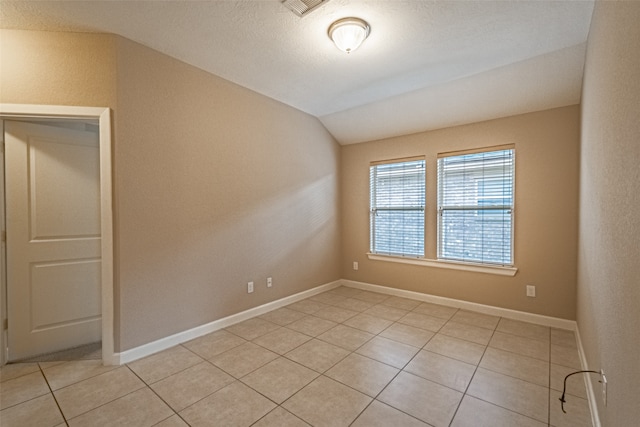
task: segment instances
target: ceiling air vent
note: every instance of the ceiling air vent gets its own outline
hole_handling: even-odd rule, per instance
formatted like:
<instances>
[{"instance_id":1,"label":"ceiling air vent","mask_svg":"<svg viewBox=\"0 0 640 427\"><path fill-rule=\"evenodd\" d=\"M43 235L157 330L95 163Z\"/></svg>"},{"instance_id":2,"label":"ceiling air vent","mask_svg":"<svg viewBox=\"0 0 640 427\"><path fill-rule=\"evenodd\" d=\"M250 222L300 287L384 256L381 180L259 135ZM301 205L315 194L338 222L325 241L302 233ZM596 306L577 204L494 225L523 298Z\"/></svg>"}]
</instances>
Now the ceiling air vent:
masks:
<instances>
[{"instance_id":1,"label":"ceiling air vent","mask_svg":"<svg viewBox=\"0 0 640 427\"><path fill-rule=\"evenodd\" d=\"M321 5L328 2L330 0L283 0L282 4L298 16L302 17L314 10Z\"/></svg>"}]
</instances>

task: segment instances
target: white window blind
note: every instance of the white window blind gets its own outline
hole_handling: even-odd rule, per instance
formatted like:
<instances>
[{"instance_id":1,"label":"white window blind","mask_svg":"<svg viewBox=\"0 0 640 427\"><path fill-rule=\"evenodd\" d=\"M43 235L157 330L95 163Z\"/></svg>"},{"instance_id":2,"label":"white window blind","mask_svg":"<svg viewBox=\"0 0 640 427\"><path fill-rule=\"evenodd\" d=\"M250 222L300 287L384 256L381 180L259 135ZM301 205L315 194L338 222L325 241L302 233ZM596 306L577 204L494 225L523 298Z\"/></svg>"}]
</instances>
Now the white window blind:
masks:
<instances>
[{"instance_id":1,"label":"white window blind","mask_svg":"<svg viewBox=\"0 0 640 427\"><path fill-rule=\"evenodd\" d=\"M375 254L394 255L420 257L424 256L424 221L425 199L425 158L413 158L391 163L375 163L370 166L370 251Z\"/></svg>"},{"instance_id":2,"label":"white window blind","mask_svg":"<svg viewBox=\"0 0 640 427\"><path fill-rule=\"evenodd\" d=\"M438 258L442 259L468 262L509 266L513 265L514 155L513 145L479 152L450 153L438 155Z\"/></svg>"}]
</instances>

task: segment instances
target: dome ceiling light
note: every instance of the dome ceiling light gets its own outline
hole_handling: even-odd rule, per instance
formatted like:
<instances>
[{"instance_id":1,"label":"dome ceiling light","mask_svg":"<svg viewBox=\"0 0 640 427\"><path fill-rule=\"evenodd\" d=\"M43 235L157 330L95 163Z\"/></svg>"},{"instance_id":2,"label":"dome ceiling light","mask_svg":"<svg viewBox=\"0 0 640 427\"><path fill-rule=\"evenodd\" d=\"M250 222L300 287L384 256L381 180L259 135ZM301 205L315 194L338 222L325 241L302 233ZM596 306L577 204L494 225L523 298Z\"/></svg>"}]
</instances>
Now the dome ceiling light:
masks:
<instances>
[{"instance_id":1,"label":"dome ceiling light","mask_svg":"<svg viewBox=\"0 0 640 427\"><path fill-rule=\"evenodd\" d=\"M339 49L347 53L350 53L358 48L370 33L370 27L368 23L361 19L353 17L349 17L338 20L332 23L328 30L328 34L331 39Z\"/></svg>"}]
</instances>

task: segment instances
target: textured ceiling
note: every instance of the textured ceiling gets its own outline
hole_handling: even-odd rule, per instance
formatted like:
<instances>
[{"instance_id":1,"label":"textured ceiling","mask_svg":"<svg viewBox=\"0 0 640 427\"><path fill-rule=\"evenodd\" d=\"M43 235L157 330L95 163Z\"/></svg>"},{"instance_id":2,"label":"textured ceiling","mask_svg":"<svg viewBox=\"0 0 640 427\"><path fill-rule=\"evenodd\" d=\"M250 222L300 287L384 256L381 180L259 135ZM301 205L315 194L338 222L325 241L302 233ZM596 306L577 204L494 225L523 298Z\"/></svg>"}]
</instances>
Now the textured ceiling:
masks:
<instances>
[{"instance_id":1,"label":"textured ceiling","mask_svg":"<svg viewBox=\"0 0 640 427\"><path fill-rule=\"evenodd\" d=\"M0 27L12 29L107 32L128 38L318 117L340 143L347 144L579 103L586 43L593 7L593 1L507 1L331 0L303 18L297 17L277 0L241 1L0 1ZM332 22L347 16L356 16L370 22L371 34L358 51L348 55L338 50L327 37L327 29Z\"/></svg>"}]
</instances>

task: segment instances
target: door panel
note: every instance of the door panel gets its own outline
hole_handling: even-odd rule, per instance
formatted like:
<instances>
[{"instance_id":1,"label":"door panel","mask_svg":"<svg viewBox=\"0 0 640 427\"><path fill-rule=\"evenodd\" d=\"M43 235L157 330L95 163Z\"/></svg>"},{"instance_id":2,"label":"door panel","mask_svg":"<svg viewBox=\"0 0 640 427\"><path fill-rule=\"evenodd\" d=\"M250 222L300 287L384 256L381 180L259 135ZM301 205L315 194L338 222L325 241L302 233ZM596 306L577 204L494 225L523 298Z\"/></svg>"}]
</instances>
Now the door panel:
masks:
<instances>
[{"instance_id":1,"label":"door panel","mask_svg":"<svg viewBox=\"0 0 640 427\"><path fill-rule=\"evenodd\" d=\"M96 320L96 313L100 313L100 259L82 260L51 263L32 263L31 268L31 323L34 332L81 321ZM58 309L57 305L50 303L58 299L64 300L68 309L64 311ZM91 295L91 299L87 299L87 295Z\"/></svg>"},{"instance_id":2,"label":"door panel","mask_svg":"<svg viewBox=\"0 0 640 427\"><path fill-rule=\"evenodd\" d=\"M97 146L87 146L65 142L49 138L43 139L32 137L29 143L28 159L30 172L28 182L30 222L31 240L60 239L85 237L100 238L100 198L99 187L96 183L99 154Z\"/></svg>"},{"instance_id":3,"label":"door panel","mask_svg":"<svg viewBox=\"0 0 640 427\"><path fill-rule=\"evenodd\" d=\"M6 160L7 282L9 329L9 359L14 360L99 341L101 333L100 271L100 221L99 142L96 133L27 123L7 121L5 127Z\"/></svg>"}]
</instances>

